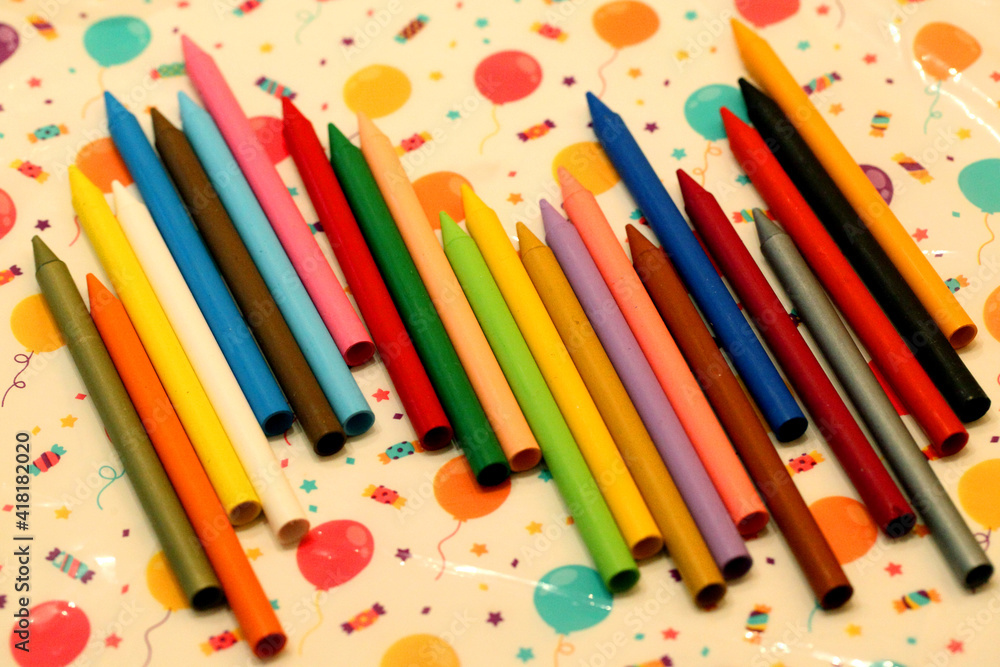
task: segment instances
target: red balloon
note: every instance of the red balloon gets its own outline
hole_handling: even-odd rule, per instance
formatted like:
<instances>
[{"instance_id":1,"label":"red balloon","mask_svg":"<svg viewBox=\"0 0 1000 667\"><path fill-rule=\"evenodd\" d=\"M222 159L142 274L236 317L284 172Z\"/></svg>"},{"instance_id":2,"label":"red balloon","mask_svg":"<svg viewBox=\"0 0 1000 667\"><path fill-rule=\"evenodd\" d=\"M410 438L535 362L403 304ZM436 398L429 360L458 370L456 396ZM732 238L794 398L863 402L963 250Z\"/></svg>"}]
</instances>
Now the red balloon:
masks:
<instances>
[{"instance_id":1,"label":"red balloon","mask_svg":"<svg viewBox=\"0 0 1000 667\"><path fill-rule=\"evenodd\" d=\"M72 662L85 648L90 636L90 623L85 613L77 607L75 603L61 600L54 600L41 603L29 609L28 627L26 631L30 633L29 653L15 647L22 639L18 632L25 631L16 619L10 635L10 650L15 661L22 667L61 667Z\"/></svg>"},{"instance_id":2,"label":"red balloon","mask_svg":"<svg viewBox=\"0 0 1000 667\"><path fill-rule=\"evenodd\" d=\"M522 51L510 50L496 53L487 57L477 66L474 77L477 89L486 97L497 105L522 99L538 88L542 78L542 72L539 63L530 55Z\"/></svg>"},{"instance_id":3,"label":"red balloon","mask_svg":"<svg viewBox=\"0 0 1000 667\"><path fill-rule=\"evenodd\" d=\"M755 27L760 28L782 21L798 12L800 4L800 0L736 0L735 5L737 10L744 18L752 23Z\"/></svg>"},{"instance_id":4,"label":"red balloon","mask_svg":"<svg viewBox=\"0 0 1000 667\"><path fill-rule=\"evenodd\" d=\"M300 542L297 549L297 564L303 576L320 590L327 590L351 580L365 568L371 560L374 549L373 537L367 527L353 520L335 520L323 524L312 529Z\"/></svg>"}]
</instances>

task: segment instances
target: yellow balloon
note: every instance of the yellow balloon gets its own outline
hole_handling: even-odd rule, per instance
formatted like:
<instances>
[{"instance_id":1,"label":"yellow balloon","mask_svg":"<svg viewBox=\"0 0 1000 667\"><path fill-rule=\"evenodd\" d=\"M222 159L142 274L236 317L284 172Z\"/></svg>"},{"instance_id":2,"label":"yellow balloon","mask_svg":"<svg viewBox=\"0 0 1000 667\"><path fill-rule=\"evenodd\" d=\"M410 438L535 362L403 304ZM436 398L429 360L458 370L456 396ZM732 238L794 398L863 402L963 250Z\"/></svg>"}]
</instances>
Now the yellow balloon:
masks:
<instances>
[{"instance_id":1,"label":"yellow balloon","mask_svg":"<svg viewBox=\"0 0 1000 667\"><path fill-rule=\"evenodd\" d=\"M595 142L581 142L566 147L557 154L553 161L552 168L553 176L558 180L557 172L559 167L565 167L580 183L584 187L596 195L603 193L615 185L619 180L619 176L599 143Z\"/></svg>"},{"instance_id":2,"label":"yellow balloon","mask_svg":"<svg viewBox=\"0 0 1000 667\"><path fill-rule=\"evenodd\" d=\"M592 21L598 35L616 49L640 43L655 34L659 26L659 18L655 11L644 3L633 0L618 0L601 6L595 11Z\"/></svg>"},{"instance_id":3,"label":"yellow balloon","mask_svg":"<svg viewBox=\"0 0 1000 667\"><path fill-rule=\"evenodd\" d=\"M460 662L453 648L441 638L428 634L415 634L403 638L397 641L386 651L381 660L380 667L460 667Z\"/></svg>"},{"instance_id":4,"label":"yellow balloon","mask_svg":"<svg viewBox=\"0 0 1000 667\"><path fill-rule=\"evenodd\" d=\"M967 470L959 480L958 489L958 495L961 506L970 517L985 528L991 530L1000 528L1000 459L990 459L977 464Z\"/></svg>"},{"instance_id":5,"label":"yellow balloon","mask_svg":"<svg viewBox=\"0 0 1000 667\"><path fill-rule=\"evenodd\" d=\"M177 611L188 607L189 603L178 582L165 556L163 551L158 551L150 560L147 566L146 575L147 586L154 598L170 611Z\"/></svg>"},{"instance_id":6,"label":"yellow balloon","mask_svg":"<svg viewBox=\"0 0 1000 667\"><path fill-rule=\"evenodd\" d=\"M344 85L343 94L346 105L355 113L362 112L370 118L377 118L385 116L399 109L409 99L411 92L411 83L407 76L397 68L386 65L376 64L364 68L354 73Z\"/></svg>"},{"instance_id":7,"label":"yellow balloon","mask_svg":"<svg viewBox=\"0 0 1000 667\"><path fill-rule=\"evenodd\" d=\"M65 342L60 332L44 298L40 293L25 298L15 305L11 313L10 320L11 329L14 336L24 347L35 352L51 352L63 346Z\"/></svg>"}]
</instances>

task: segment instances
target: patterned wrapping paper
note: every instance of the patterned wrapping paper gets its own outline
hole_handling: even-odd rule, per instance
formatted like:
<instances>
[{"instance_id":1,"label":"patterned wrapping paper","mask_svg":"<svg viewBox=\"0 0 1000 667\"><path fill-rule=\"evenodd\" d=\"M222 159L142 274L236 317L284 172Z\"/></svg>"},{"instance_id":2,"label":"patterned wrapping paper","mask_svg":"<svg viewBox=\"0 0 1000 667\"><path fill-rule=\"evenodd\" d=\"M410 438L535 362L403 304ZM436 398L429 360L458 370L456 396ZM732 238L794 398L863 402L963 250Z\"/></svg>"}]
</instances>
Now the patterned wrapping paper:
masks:
<instances>
[{"instance_id":1,"label":"patterned wrapping paper","mask_svg":"<svg viewBox=\"0 0 1000 667\"><path fill-rule=\"evenodd\" d=\"M184 74L178 35L186 32L214 55L309 221L317 220L280 138L278 96L289 95L321 130L331 120L350 134L357 128L352 111L362 109L393 139L429 210L446 209L459 221L458 184L467 179L512 232L518 220L541 232L537 199L559 200L553 165L566 164L594 190L622 241L625 224L642 216L594 145L583 93L591 89L621 113L674 196L680 196L672 171L684 167L713 191L758 259L749 211L761 202L732 159L716 113L719 103L738 104L735 79L744 74L727 23L734 16L760 29L886 196L903 223L980 328L979 338L960 353L996 404L1000 332L1000 254L991 228L1000 209L1000 53L992 32L1000 19L997 3L706 0L674 3L567 0L328 2L130 2L8 2L0 12L0 379L3 460L0 479L0 607L6 641L2 661L26 664L254 664L229 611L193 614L171 583L147 523L64 346L46 317L33 274L29 238L38 233L67 264L82 289L86 272L104 273L74 219L65 168L74 161L104 186L126 175L110 148L100 91L107 88L137 113L149 133L148 105L178 121L176 92L195 93ZM321 537L283 549L260 522L238 534L290 638L276 664L409 665L835 665L994 665L1000 642L1000 589L995 582L972 594L959 587L923 530L893 543L878 534L816 430L779 449L857 589L853 600L838 612L819 612L787 548L772 526L748 544L756 565L712 612L695 609L665 555L643 563L638 587L613 599L594 585L587 555L544 468L516 475L510 485L484 494L469 483L453 450L422 452L382 367L376 361L353 371L378 418L374 429L328 460L316 458L297 427L271 442ZM992 412L971 426L967 450L932 465L995 561L990 530L1000 527L1000 427ZM29 661L9 641L19 600L13 533L33 535L30 602L35 617ZM29 530L17 530L13 445L17 431L32 432ZM341 573L334 585L318 576L331 568ZM326 236L312 225L331 260Z\"/></svg>"}]
</instances>

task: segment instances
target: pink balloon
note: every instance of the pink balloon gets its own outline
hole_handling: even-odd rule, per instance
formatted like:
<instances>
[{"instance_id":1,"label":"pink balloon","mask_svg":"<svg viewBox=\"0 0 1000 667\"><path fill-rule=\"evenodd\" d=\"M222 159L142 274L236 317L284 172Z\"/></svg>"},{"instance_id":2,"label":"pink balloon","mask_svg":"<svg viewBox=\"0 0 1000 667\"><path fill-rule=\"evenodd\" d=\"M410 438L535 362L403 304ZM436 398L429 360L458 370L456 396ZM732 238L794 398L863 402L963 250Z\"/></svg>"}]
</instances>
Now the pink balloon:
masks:
<instances>
[{"instance_id":1,"label":"pink balloon","mask_svg":"<svg viewBox=\"0 0 1000 667\"><path fill-rule=\"evenodd\" d=\"M496 53L487 57L477 66L474 77L477 89L487 98L498 105L522 99L534 91L540 84L542 77L541 67L533 57L522 51L510 50Z\"/></svg>"},{"instance_id":2,"label":"pink balloon","mask_svg":"<svg viewBox=\"0 0 1000 667\"><path fill-rule=\"evenodd\" d=\"M320 590L326 590L349 581L362 571L370 563L374 549L373 537L367 527L353 520L335 520L323 524L312 529L300 542L297 549L297 564L303 576Z\"/></svg>"},{"instance_id":3,"label":"pink balloon","mask_svg":"<svg viewBox=\"0 0 1000 667\"><path fill-rule=\"evenodd\" d=\"M283 136L283 125L282 120L275 117L263 116L249 118L250 124L255 133L258 140L264 148L271 162L276 165L289 155Z\"/></svg>"},{"instance_id":4,"label":"pink balloon","mask_svg":"<svg viewBox=\"0 0 1000 667\"><path fill-rule=\"evenodd\" d=\"M0 240L12 229L16 220L16 208L14 202L4 190L0 189Z\"/></svg>"},{"instance_id":5,"label":"pink balloon","mask_svg":"<svg viewBox=\"0 0 1000 667\"><path fill-rule=\"evenodd\" d=\"M17 634L21 629L16 621L10 637L10 649L15 661L22 667L61 667L70 663L83 651L90 636L90 624L85 613L77 607L75 603L61 600L54 600L41 603L29 609L28 630L30 634L30 652L25 652L15 647L23 638Z\"/></svg>"}]
</instances>

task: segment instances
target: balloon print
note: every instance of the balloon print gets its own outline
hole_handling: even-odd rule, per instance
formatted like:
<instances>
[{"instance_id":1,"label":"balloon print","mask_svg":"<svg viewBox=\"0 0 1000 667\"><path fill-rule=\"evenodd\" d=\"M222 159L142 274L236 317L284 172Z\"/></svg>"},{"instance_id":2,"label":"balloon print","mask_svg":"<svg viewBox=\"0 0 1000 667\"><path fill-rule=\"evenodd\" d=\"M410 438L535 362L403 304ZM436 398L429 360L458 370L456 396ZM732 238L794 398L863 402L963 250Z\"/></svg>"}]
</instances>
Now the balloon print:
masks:
<instances>
[{"instance_id":1,"label":"balloon print","mask_svg":"<svg viewBox=\"0 0 1000 667\"><path fill-rule=\"evenodd\" d=\"M994 158L988 158L973 163L963 168L958 177L958 185L964 196L984 213L984 223L990 238L980 246L977 252L977 263L981 266L981 253L983 248L994 240L995 236L989 225L989 216L1000 211L1000 159Z\"/></svg>"},{"instance_id":2,"label":"balloon print","mask_svg":"<svg viewBox=\"0 0 1000 667\"><path fill-rule=\"evenodd\" d=\"M479 92L494 104L491 115L495 126L494 131L482 139L479 149L481 155L486 141L500 132L500 126L497 116L497 106L523 99L536 90L542 79L541 66L535 58L525 52L516 50L498 52L486 57L477 65L474 75L474 83Z\"/></svg>"},{"instance_id":3,"label":"balloon print","mask_svg":"<svg viewBox=\"0 0 1000 667\"><path fill-rule=\"evenodd\" d=\"M533 598L534 606L544 622L554 629L560 635L565 635L591 627L603 621L611 612L613 599L611 595L604 586L600 576L594 569L579 565L569 565L554 569L547 573L538 581Z\"/></svg>"},{"instance_id":4,"label":"balloon print","mask_svg":"<svg viewBox=\"0 0 1000 667\"><path fill-rule=\"evenodd\" d=\"M361 69L350 76L343 86L343 98L346 105L355 113L360 112L373 119L387 116L402 107L411 95L412 86L408 77L398 68L381 64L374 64Z\"/></svg>"},{"instance_id":5,"label":"balloon print","mask_svg":"<svg viewBox=\"0 0 1000 667\"><path fill-rule=\"evenodd\" d=\"M457 222L464 220L464 209L461 198L461 188L463 184L471 187L470 182L463 176L454 172L446 171L441 171L428 174L417 179L413 184L416 195L432 227L435 231L440 228L439 216L440 212L444 211Z\"/></svg>"},{"instance_id":6,"label":"balloon print","mask_svg":"<svg viewBox=\"0 0 1000 667\"><path fill-rule=\"evenodd\" d=\"M19 37L17 31L12 27L5 23L0 23L0 64L6 61L9 57L15 53L19 45Z\"/></svg>"},{"instance_id":7,"label":"balloon print","mask_svg":"<svg viewBox=\"0 0 1000 667\"><path fill-rule=\"evenodd\" d=\"M757 28L762 28L777 23L790 17L798 12L800 5L799 0L736 0L735 7L738 13Z\"/></svg>"},{"instance_id":8,"label":"balloon print","mask_svg":"<svg viewBox=\"0 0 1000 667\"><path fill-rule=\"evenodd\" d=\"M10 316L10 324L13 335L24 348L32 352L51 352L65 345L65 341L48 307L46 300L42 294L35 294L24 298L15 305Z\"/></svg>"},{"instance_id":9,"label":"balloon print","mask_svg":"<svg viewBox=\"0 0 1000 667\"><path fill-rule=\"evenodd\" d=\"M0 240L14 227L16 219L16 208L12 199L6 191L0 189Z\"/></svg>"},{"instance_id":10,"label":"balloon print","mask_svg":"<svg viewBox=\"0 0 1000 667\"><path fill-rule=\"evenodd\" d=\"M168 612L178 611L189 606L188 600L167 560L163 551L158 551L148 562L146 572L146 582L151 594Z\"/></svg>"},{"instance_id":11,"label":"balloon print","mask_svg":"<svg viewBox=\"0 0 1000 667\"><path fill-rule=\"evenodd\" d=\"M892 182L887 173L883 170L873 165L861 164L859 166L866 176L876 189L886 204L890 204L892 200L894 192L894 187Z\"/></svg>"},{"instance_id":12,"label":"balloon print","mask_svg":"<svg viewBox=\"0 0 1000 667\"><path fill-rule=\"evenodd\" d=\"M75 160L76 165L104 194L112 193L111 183L116 180L125 186L134 182L114 144L110 137L105 137L91 142L83 146L78 153Z\"/></svg>"},{"instance_id":13,"label":"balloon print","mask_svg":"<svg viewBox=\"0 0 1000 667\"><path fill-rule=\"evenodd\" d=\"M302 575L319 590L325 591L349 581L359 574L370 562L374 552L373 536L366 526L353 520L334 520L311 529L298 545L296 554L297 564Z\"/></svg>"},{"instance_id":14,"label":"balloon print","mask_svg":"<svg viewBox=\"0 0 1000 667\"><path fill-rule=\"evenodd\" d=\"M596 142L580 142L563 148L553 160L552 166L553 178L558 181L558 167L564 167L578 180L583 187L589 190L595 195L605 192L619 182L619 176L600 144Z\"/></svg>"},{"instance_id":15,"label":"balloon print","mask_svg":"<svg viewBox=\"0 0 1000 667\"><path fill-rule=\"evenodd\" d=\"M70 663L81 653L86 646L90 636L90 623L86 614L72 601L54 600L41 603L29 609L29 618L26 622L28 627L23 629L19 622L15 622L11 632L9 644L14 660L22 667L61 667ZM23 651L14 647L24 638L18 632L27 632L30 636L29 651Z\"/></svg>"},{"instance_id":16,"label":"balloon print","mask_svg":"<svg viewBox=\"0 0 1000 667\"><path fill-rule=\"evenodd\" d=\"M127 63L142 53L151 41L151 32L149 26L139 18L128 16L117 16L104 19L90 26L84 34L84 46L88 54L103 67L107 67Z\"/></svg>"},{"instance_id":17,"label":"balloon print","mask_svg":"<svg viewBox=\"0 0 1000 667\"><path fill-rule=\"evenodd\" d=\"M920 29L914 39L913 50L920 68L930 76L939 81L956 77L979 58L983 50L977 39L961 28L945 22L933 22L927 24Z\"/></svg>"},{"instance_id":18,"label":"balloon print","mask_svg":"<svg viewBox=\"0 0 1000 667\"><path fill-rule=\"evenodd\" d=\"M705 185L705 177L708 167L709 155L722 155L722 149L712 143L727 137L719 110L724 107L749 124L749 120L742 95L737 88L723 84L711 84L697 89L687 99L684 105L684 116L689 125L708 142L703 154L703 166L690 169L693 175L700 177L701 185Z\"/></svg>"},{"instance_id":19,"label":"balloon print","mask_svg":"<svg viewBox=\"0 0 1000 667\"><path fill-rule=\"evenodd\" d=\"M659 18L655 11L645 3L634 0L619 0L603 5L596 10L592 18L592 23L599 37L609 44L615 50L611 57L597 69L602 85L597 97L601 98L606 90L606 81L603 73L604 69L616 59L621 49L643 42L655 34L659 27Z\"/></svg>"},{"instance_id":20,"label":"balloon print","mask_svg":"<svg viewBox=\"0 0 1000 667\"><path fill-rule=\"evenodd\" d=\"M443 639L437 636L429 634L414 634L402 638L393 643L385 652L380 662L380 667L460 667L460 662L457 655L451 645Z\"/></svg>"},{"instance_id":21,"label":"balloon print","mask_svg":"<svg viewBox=\"0 0 1000 667\"><path fill-rule=\"evenodd\" d=\"M875 543L878 536L878 529L864 505L851 498L839 496L830 496L813 502L809 508L840 564L847 564L865 555Z\"/></svg>"},{"instance_id":22,"label":"balloon print","mask_svg":"<svg viewBox=\"0 0 1000 667\"><path fill-rule=\"evenodd\" d=\"M465 456L460 456L450 460L441 467L436 474L433 483L434 495L440 506L458 521L455 530L438 543L438 552L442 557L441 569L434 580L440 579L446 568L446 559L442 549L444 542L455 536L463 522L488 515L500 507L510 494L511 484L509 479L498 485L490 487L479 486Z\"/></svg>"},{"instance_id":23,"label":"balloon print","mask_svg":"<svg viewBox=\"0 0 1000 667\"><path fill-rule=\"evenodd\" d=\"M248 119L258 141L263 147L271 163L276 165L289 155L283 135L283 124L281 119L269 116L259 116Z\"/></svg>"},{"instance_id":24,"label":"balloon print","mask_svg":"<svg viewBox=\"0 0 1000 667\"><path fill-rule=\"evenodd\" d=\"M1000 485L1000 459L988 459L977 464L968 469L959 480L958 489L958 497L963 510L976 522L989 531L1000 529L1000 505L997 501L996 492Z\"/></svg>"}]
</instances>

